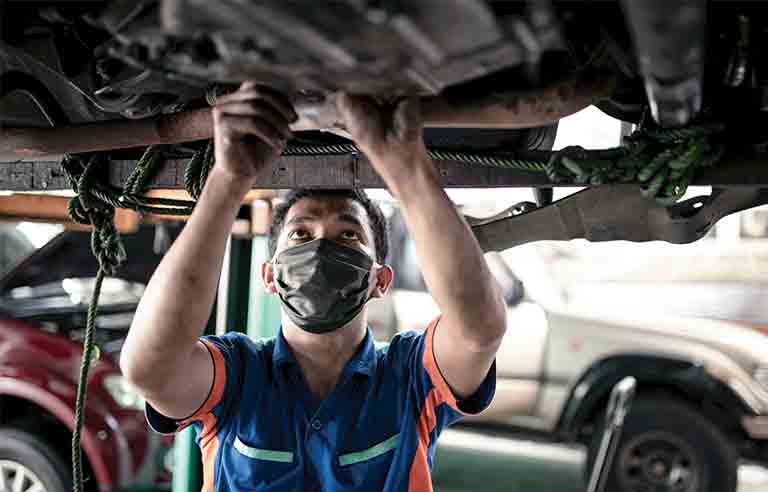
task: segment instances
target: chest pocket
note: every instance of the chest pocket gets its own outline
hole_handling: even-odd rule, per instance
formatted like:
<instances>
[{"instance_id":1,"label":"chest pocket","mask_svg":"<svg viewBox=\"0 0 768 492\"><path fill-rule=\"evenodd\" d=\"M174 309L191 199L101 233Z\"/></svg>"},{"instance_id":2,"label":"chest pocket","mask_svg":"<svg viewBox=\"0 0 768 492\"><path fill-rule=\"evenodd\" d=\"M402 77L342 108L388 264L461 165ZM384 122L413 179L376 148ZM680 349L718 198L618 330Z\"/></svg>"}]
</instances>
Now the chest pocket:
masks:
<instances>
[{"instance_id":1,"label":"chest pocket","mask_svg":"<svg viewBox=\"0 0 768 492\"><path fill-rule=\"evenodd\" d=\"M239 437L236 437L234 444L235 449L241 454L252 459L278 463L292 463L294 458L293 452L262 449L247 445L241 441Z\"/></svg>"},{"instance_id":2,"label":"chest pocket","mask_svg":"<svg viewBox=\"0 0 768 492\"><path fill-rule=\"evenodd\" d=\"M339 457L339 466L344 467L372 460L391 452L399 445L400 435L399 433L367 449L355 452L344 454Z\"/></svg>"},{"instance_id":3,"label":"chest pocket","mask_svg":"<svg viewBox=\"0 0 768 492\"><path fill-rule=\"evenodd\" d=\"M351 489L360 490L382 490L391 469L396 451L400 442L400 434L398 433L367 448L342 454L338 458L338 467L339 472Z\"/></svg>"},{"instance_id":4,"label":"chest pocket","mask_svg":"<svg viewBox=\"0 0 768 492\"><path fill-rule=\"evenodd\" d=\"M280 449L274 449L264 446L258 446L243 440L237 435L232 446L226 455L229 462L225 468L238 471L229 478L235 482L236 490L250 491L263 490L280 481L287 479L296 474L297 466L297 458L292 450Z\"/></svg>"}]
</instances>

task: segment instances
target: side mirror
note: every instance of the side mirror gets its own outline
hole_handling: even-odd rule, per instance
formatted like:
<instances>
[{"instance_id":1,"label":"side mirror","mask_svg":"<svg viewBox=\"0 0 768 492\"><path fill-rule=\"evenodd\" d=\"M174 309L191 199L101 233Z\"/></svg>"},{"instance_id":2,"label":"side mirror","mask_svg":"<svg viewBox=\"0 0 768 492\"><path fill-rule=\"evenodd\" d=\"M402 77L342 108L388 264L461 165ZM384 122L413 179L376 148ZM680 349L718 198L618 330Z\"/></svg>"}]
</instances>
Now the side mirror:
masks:
<instances>
[{"instance_id":1,"label":"side mirror","mask_svg":"<svg viewBox=\"0 0 768 492\"><path fill-rule=\"evenodd\" d=\"M499 253L495 252L485 254L485 258L491 272L502 289L502 293L505 301L508 306L515 306L523 300L525 293L524 286L522 282L515 274Z\"/></svg>"}]
</instances>

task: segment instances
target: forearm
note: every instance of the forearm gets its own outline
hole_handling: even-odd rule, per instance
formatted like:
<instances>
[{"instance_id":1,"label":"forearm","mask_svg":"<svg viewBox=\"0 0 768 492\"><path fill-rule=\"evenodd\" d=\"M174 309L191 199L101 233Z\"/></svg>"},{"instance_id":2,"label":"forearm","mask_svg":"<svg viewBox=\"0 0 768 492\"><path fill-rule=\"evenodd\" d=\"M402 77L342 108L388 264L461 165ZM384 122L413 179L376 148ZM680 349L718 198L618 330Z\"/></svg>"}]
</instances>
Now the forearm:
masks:
<instances>
[{"instance_id":1,"label":"forearm","mask_svg":"<svg viewBox=\"0 0 768 492\"><path fill-rule=\"evenodd\" d=\"M459 327L464 332L457 334L480 350L496 346L505 331L505 308L497 285L487 266L481 249L465 220L461 217L440 185L434 164L426 156L416 159L407 178L383 177L400 205L407 225L414 242L426 284L443 314L455 322L450 324Z\"/></svg>"},{"instance_id":2,"label":"forearm","mask_svg":"<svg viewBox=\"0 0 768 492\"><path fill-rule=\"evenodd\" d=\"M121 364L123 371L132 374L132 379L152 384L153 374L159 378L182 365L192 352L209 318L216 292L226 245L231 228L249 183L236 179L214 167L191 217L151 278L136 312L123 349Z\"/></svg>"}]
</instances>

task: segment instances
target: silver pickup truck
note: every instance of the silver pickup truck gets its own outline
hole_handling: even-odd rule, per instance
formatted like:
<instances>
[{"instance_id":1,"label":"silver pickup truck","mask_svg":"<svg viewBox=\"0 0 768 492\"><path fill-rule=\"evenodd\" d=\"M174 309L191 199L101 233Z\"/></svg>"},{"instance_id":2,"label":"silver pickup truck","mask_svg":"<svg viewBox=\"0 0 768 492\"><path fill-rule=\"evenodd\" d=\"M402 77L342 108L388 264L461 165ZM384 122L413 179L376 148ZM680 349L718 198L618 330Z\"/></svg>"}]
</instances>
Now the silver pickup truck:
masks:
<instances>
[{"instance_id":1,"label":"silver pickup truck","mask_svg":"<svg viewBox=\"0 0 768 492\"><path fill-rule=\"evenodd\" d=\"M464 421L463 428L495 436L528 437L552 442L585 444L588 449L587 465L591 462L599 437L600 422L611 386L629 374L639 380L638 393L628 417L606 489L615 492L655 491L686 492L734 492L737 487L737 468L741 458L768 464L768 337L754 329L730 322L646 313L624 309L577 308L559 298L530 248L527 255L515 250L485 256L507 295L509 328L497 357L497 391L492 405L479 416ZM372 321L378 337L385 338L398 330L423 328L439 313L423 284L410 239L394 234L392 263L397 276L389 299L373 308Z\"/></svg>"}]
</instances>

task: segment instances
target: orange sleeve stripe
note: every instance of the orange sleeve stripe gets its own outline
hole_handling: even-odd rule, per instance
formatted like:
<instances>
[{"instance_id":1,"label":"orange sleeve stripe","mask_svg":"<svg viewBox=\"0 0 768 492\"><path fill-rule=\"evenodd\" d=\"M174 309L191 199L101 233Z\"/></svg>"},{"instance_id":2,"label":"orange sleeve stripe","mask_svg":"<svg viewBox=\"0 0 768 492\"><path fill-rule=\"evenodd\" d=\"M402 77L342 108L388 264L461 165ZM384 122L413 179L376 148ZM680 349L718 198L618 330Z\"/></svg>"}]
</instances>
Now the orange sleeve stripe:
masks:
<instances>
[{"instance_id":1,"label":"orange sleeve stripe","mask_svg":"<svg viewBox=\"0 0 768 492\"><path fill-rule=\"evenodd\" d=\"M205 340L201 340L211 355L214 365L214 375L213 386L208 396L197 412L183 422L182 426L188 425L194 421L200 421L202 425L199 444L201 449L202 459L203 484L201 492L214 492L215 480L214 476L215 462L219 446L219 439L216 431L217 423L216 417L212 412L213 408L221 401L226 383L226 370L224 357L220 350L213 344Z\"/></svg>"},{"instance_id":2,"label":"orange sleeve stripe","mask_svg":"<svg viewBox=\"0 0 768 492\"><path fill-rule=\"evenodd\" d=\"M216 424L216 418L214 414L208 413L202 418L203 428L201 436L210 435L206 438L201 437L200 443L202 459L203 487L200 492L214 492L215 488L215 480L214 476L215 462L219 446L219 441L217 433L215 432Z\"/></svg>"},{"instance_id":3,"label":"orange sleeve stripe","mask_svg":"<svg viewBox=\"0 0 768 492\"><path fill-rule=\"evenodd\" d=\"M424 368L428 374L432 384L439 397L440 403L445 402L453 409L463 414L463 412L459 409L455 395L441 373L434 355L433 346L433 340L438 325L441 318L437 317L428 327L425 336L425 344L422 363Z\"/></svg>"},{"instance_id":4,"label":"orange sleeve stripe","mask_svg":"<svg viewBox=\"0 0 768 492\"><path fill-rule=\"evenodd\" d=\"M427 454L429 445L430 434L436 426L436 408L443 402L440 398L439 394L432 388L426 398L417 424L418 438L418 444L410 470L408 484L408 492L432 492L433 490Z\"/></svg>"},{"instance_id":5,"label":"orange sleeve stripe","mask_svg":"<svg viewBox=\"0 0 768 492\"><path fill-rule=\"evenodd\" d=\"M440 404L446 403L458 410L456 398L440 372L433 350L433 338L440 316L429 325L425 334L425 343L422 363L431 381L433 387L426 396L417 424L418 443L409 474L408 492L433 492L428 459L428 450L430 442L430 435L436 425L436 410Z\"/></svg>"},{"instance_id":6,"label":"orange sleeve stripe","mask_svg":"<svg viewBox=\"0 0 768 492\"><path fill-rule=\"evenodd\" d=\"M215 431L215 416L213 419L213 425L205 425L211 420L206 418L209 415L213 416L211 413L214 407L221 401L224 391L226 383L226 372L225 361L222 353L215 345L210 342L202 339L201 341L211 355L214 365L214 372L213 385L208 396L197 412L182 422L181 426L184 427L195 421L201 421L203 424L203 429L201 433L201 439L207 437L209 432Z\"/></svg>"}]
</instances>

